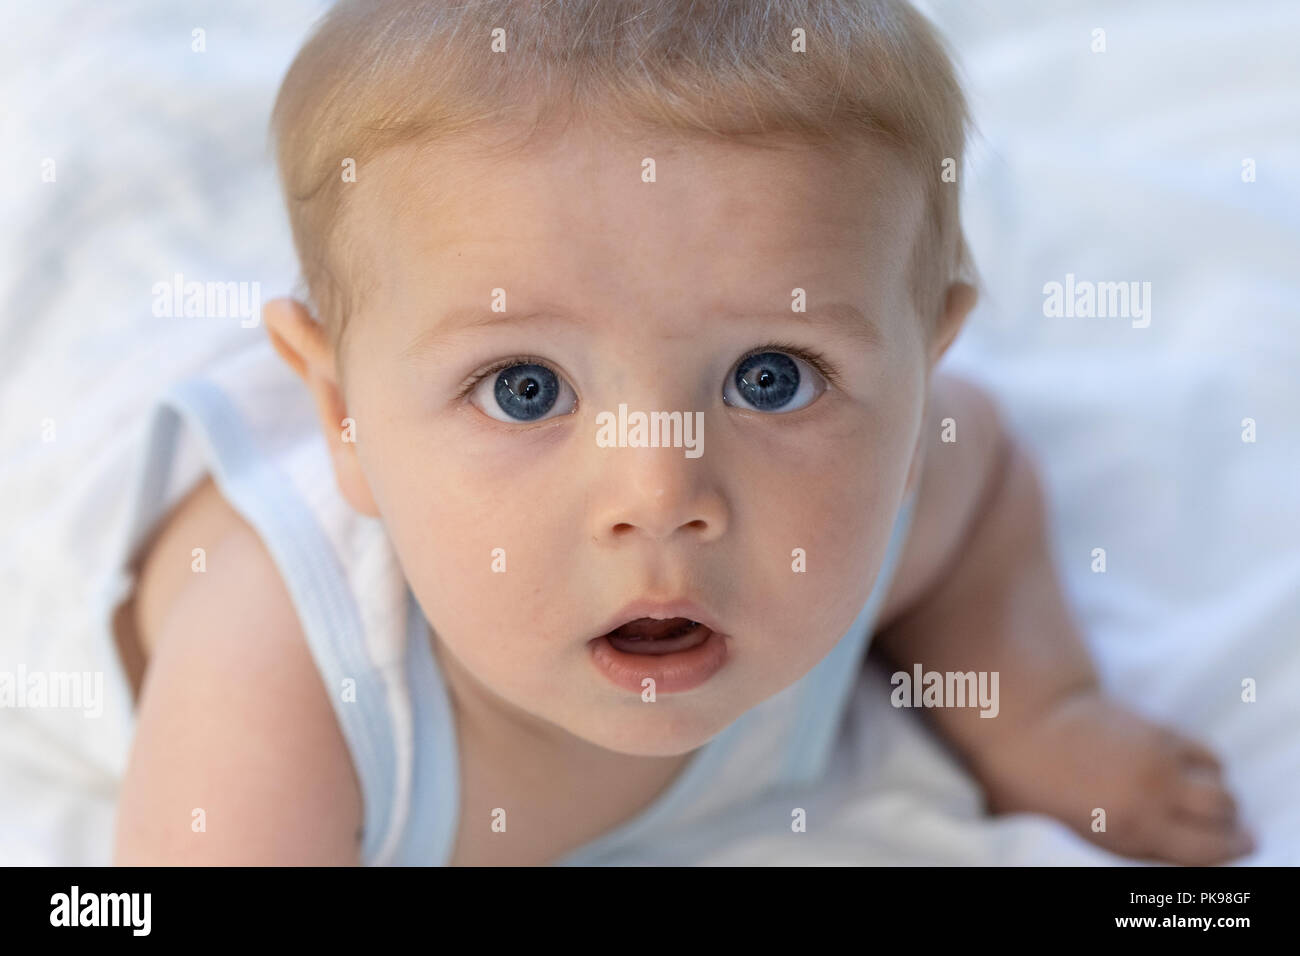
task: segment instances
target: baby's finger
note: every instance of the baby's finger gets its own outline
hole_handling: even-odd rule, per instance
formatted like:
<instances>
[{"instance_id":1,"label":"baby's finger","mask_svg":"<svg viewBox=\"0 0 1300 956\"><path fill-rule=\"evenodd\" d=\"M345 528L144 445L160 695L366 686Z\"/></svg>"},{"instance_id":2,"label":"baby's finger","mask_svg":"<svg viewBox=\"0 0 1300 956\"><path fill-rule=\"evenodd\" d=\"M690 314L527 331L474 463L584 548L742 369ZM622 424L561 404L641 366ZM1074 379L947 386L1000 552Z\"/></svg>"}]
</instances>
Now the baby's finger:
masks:
<instances>
[{"instance_id":1,"label":"baby's finger","mask_svg":"<svg viewBox=\"0 0 1300 956\"><path fill-rule=\"evenodd\" d=\"M1236 803L1224 784L1221 774L1204 766L1196 765L1188 768L1175 786L1173 796L1173 805L1179 811L1196 820L1229 824L1235 819L1237 811Z\"/></svg>"},{"instance_id":2,"label":"baby's finger","mask_svg":"<svg viewBox=\"0 0 1300 956\"><path fill-rule=\"evenodd\" d=\"M1253 851L1255 847L1253 839L1244 829L1235 826L1230 828L1197 822L1178 817L1169 817L1160 823L1156 838L1168 857L1186 865L1213 865L1226 863L1239 858Z\"/></svg>"},{"instance_id":3,"label":"baby's finger","mask_svg":"<svg viewBox=\"0 0 1300 956\"><path fill-rule=\"evenodd\" d=\"M1178 750L1180 757L1187 762L1199 766L1222 768L1222 762L1215 752L1199 741L1189 738L1185 738L1180 736Z\"/></svg>"}]
</instances>

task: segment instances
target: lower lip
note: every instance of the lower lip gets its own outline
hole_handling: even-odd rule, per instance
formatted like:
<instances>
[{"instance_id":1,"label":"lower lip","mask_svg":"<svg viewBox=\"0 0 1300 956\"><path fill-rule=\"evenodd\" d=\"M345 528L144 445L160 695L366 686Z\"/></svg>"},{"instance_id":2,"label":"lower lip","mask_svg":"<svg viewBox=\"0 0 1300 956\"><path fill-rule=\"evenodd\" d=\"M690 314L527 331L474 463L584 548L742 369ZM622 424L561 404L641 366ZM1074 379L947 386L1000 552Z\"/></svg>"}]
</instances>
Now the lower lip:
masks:
<instances>
[{"instance_id":1,"label":"lower lip","mask_svg":"<svg viewBox=\"0 0 1300 956\"><path fill-rule=\"evenodd\" d=\"M604 635L591 642L591 655L596 668L616 686L638 694L644 692L643 681L647 678L653 679L655 693L678 693L691 690L703 684L719 671L726 663L728 652L725 635L710 631L709 636L697 646L664 654L652 653L635 653L617 649Z\"/></svg>"}]
</instances>

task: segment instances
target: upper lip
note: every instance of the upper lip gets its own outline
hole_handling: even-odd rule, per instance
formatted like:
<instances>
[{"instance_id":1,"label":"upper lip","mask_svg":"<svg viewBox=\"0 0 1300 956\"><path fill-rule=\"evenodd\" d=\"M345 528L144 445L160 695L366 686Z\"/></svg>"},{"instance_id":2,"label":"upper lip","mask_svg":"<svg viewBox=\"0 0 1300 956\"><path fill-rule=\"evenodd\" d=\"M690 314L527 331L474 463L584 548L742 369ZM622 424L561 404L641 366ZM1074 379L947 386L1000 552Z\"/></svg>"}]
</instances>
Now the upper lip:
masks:
<instances>
[{"instance_id":1,"label":"upper lip","mask_svg":"<svg viewBox=\"0 0 1300 956\"><path fill-rule=\"evenodd\" d=\"M604 626L592 640L601 637L631 621L643 618L665 619L684 618L700 623L716 633L723 633L715 618L706 610L696 603L687 599L638 599L626 605L607 620Z\"/></svg>"}]
</instances>

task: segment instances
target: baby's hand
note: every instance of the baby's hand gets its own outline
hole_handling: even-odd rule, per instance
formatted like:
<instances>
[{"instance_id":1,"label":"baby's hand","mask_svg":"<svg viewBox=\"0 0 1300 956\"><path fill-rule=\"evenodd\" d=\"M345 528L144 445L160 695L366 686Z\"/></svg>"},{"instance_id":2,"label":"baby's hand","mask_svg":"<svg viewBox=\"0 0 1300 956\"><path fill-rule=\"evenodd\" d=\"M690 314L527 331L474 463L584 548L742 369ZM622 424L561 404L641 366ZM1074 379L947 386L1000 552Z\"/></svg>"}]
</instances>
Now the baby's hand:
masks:
<instances>
[{"instance_id":1,"label":"baby's hand","mask_svg":"<svg viewBox=\"0 0 1300 956\"><path fill-rule=\"evenodd\" d=\"M1206 746L1152 722L1091 689L1065 698L1039 721L999 736L995 751L980 755L980 774L993 813L1042 812L1062 820L1087 839L1111 851L1132 857L1190 865L1218 864L1251 852L1254 843L1237 819L1236 805L1225 786L1220 762ZM1097 807L1105 811L1105 831L1093 832Z\"/></svg>"}]
</instances>

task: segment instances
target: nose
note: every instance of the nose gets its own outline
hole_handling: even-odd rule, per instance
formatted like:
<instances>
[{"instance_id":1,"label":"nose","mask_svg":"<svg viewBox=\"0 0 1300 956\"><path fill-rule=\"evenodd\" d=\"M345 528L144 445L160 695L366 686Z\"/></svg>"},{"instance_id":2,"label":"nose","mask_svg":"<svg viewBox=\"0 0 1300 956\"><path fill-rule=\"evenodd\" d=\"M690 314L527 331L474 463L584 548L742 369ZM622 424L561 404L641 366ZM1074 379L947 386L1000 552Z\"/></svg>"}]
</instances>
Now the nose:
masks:
<instances>
[{"instance_id":1,"label":"nose","mask_svg":"<svg viewBox=\"0 0 1300 956\"><path fill-rule=\"evenodd\" d=\"M676 537L700 543L716 540L725 533L728 519L726 500L716 481L711 464L705 464L705 458L685 458L680 447L615 447L597 449L597 474L591 504L592 535L600 542L613 543L638 538L664 543Z\"/></svg>"}]
</instances>

